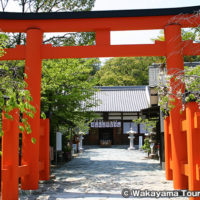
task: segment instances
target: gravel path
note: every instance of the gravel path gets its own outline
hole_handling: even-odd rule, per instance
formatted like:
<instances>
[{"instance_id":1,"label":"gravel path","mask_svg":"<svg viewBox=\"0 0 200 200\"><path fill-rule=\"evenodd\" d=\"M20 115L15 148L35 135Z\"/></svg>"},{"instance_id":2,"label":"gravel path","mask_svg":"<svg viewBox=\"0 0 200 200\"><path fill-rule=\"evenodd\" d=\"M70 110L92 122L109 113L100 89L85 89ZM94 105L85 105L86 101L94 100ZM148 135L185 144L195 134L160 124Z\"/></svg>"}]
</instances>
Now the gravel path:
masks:
<instances>
[{"instance_id":1,"label":"gravel path","mask_svg":"<svg viewBox=\"0 0 200 200\"><path fill-rule=\"evenodd\" d=\"M173 190L172 181L165 181L165 172L160 169L159 162L156 160L147 159L146 154L138 150L128 151L127 148L118 146L111 148L101 148L95 147L86 149L83 153L54 172L56 179L40 184L40 190L32 192L32 195L20 195L20 199L24 200L27 199L34 200L32 199L45 200L45 199L54 200L73 199L78 200L82 199L87 200L117 200L124 199L121 194L122 189L127 188L132 189L151 190L155 190L159 191L164 190ZM183 197L177 198L166 198L162 197L162 200L171 199L188 199ZM145 200L151 198L137 197L136 199L142 199ZM135 199L135 197L131 197L128 199Z\"/></svg>"}]
</instances>

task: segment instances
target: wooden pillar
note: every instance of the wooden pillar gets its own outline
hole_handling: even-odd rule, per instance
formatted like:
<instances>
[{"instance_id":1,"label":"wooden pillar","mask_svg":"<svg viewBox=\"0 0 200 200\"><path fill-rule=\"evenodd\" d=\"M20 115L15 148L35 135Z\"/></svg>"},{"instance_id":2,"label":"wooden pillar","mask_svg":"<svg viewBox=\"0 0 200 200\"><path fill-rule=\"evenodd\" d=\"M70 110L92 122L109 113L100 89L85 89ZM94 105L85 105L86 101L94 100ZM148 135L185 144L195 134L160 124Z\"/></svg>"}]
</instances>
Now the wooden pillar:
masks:
<instances>
[{"instance_id":1,"label":"wooden pillar","mask_svg":"<svg viewBox=\"0 0 200 200\"><path fill-rule=\"evenodd\" d=\"M170 162L172 161L171 146L171 137L169 131L170 119L168 116L164 121L164 132L165 148L165 166L166 178L167 180L171 180L173 179L172 170L171 168L170 170Z\"/></svg>"},{"instance_id":2,"label":"wooden pillar","mask_svg":"<svg viewBox=\"0 0 200 200\"><path fill-rule=\"evenodd\" d=\"M198 130L194 125L195 123L194 118L195 120L195 112L199 111L198 110L198 106L196 102L191 102L186 105L186 121L187 135L188 163L188 169L189 191L200 191L199 167L200 149L200 136ZM194 199L196 200L200 200L200 197L197 198L191 197L190 200Z\"/></svg>"},{"instance_id":3,"label":"wooden pillar","mask_svg":"<svg viewBox=\"0 0 200 200\"><path fill-rule=\"evenodd\" d=\"M49 119L44 119L46 120L40 119L40 136L39 153L39 160L41 164L42 168L40 171L39 175L39 179L42 180L49 180L50 161L49 154L50 154L49 149Z\"/></svg>"},{"instance_id":4,"label":"wooden pillar","mask_svg":"<svg viewBox=\"0 0 200 200\"><path fill-rule=\"evenodd\" d=\"M42 63L41 54L41 49L43 37L43 33L38 29L31 29L27 30L26 53L26 61L25 72L28 77L26 81L28 84L28 88L32 96L33 100L32 104L36 109L36 113L33 119L28 119L31 126L32 132L31 134L23 133L22 156L22 164L27 164L30 168L30 173L26 176L22 177L21 181L21 185L22 189L27 190L33 190L38 189L39 171L39 144L40 122L40 103L41 81L41 67ZM32 136L36 139L36 143L34 145L31 141Z\"/></svg>"},{"instance_id":5,"label":"wooden pillar","mask_svg":"<svg viewBox=\"0 0 200 200\"><path fill-rule=\"evenodd\" d=\"M4 113L2 123L3 127L4 135L2 138L2 157L1 170L2 168L1 175L1 199L4 200L11 200L18 199L18 176L19 156L19 128L18 130L19 122L19 113L17 109L15 109L9 113L13 116L13 120L5 118Z\"/></svg>"},{"instance_id":6,"label":"wooden pillar","mask_svg":"<svg viewBox=\"0 0 200 200\"><path fill-rule=\"evenodd\" d=\"M174 188L177 189L187 189L188 181L187 182L187 177L181 173L181 167L182 163L186 162L187 164L187 149L186 134L184 134L181 130L181 119L180 110L182 106L182 104L181 100L175 99L176 100L172 103L176 106L175 107L170 113L170 124L172 155L173 178L174 182ZM175 74L173 73L177 71L177 69L182 70L184 69L184 64L182 52L182 47L181 42L182 44L181 33L181 26L178 24L172 24L174 25L169 25L165 27L166 54L167 62L167 66L168 74ZM175 79L173 79L172 81L171 79L171 84L172 90L177 90L181 89L181 85L175 89Z\"/></svg>"}]
</instances>

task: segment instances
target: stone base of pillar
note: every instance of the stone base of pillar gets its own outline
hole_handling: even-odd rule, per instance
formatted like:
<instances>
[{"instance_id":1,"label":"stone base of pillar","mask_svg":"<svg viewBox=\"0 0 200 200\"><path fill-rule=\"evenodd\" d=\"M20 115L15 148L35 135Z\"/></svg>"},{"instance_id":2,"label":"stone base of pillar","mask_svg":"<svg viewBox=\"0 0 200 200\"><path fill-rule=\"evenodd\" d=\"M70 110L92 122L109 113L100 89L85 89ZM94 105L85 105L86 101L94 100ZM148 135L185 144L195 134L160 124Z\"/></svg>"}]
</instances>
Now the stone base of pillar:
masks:
<instances>
[{"instance_id":1,"label":"stone base of pillar","mask_svg":"<svg viewBox=\"0 0 200 200\"><path fill-rule=\"evenodd\" d=\"M128 150L135 150L137 148L133 147L129 147Z\"/></svg>"}]
</instances>

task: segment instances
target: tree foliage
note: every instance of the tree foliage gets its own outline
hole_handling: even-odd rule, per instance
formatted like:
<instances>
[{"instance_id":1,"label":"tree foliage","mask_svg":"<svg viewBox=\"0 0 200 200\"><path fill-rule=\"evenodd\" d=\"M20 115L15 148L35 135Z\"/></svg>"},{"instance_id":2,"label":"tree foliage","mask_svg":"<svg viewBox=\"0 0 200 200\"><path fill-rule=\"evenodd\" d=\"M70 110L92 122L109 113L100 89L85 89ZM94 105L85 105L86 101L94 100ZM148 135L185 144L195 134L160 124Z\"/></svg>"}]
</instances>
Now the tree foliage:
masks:
<instances>
[{"instance_id":1,"label":"tree foliage","mask_svg":"<svg viewBox=\"0 0 200 200\"><path fill-rule=\"evenodd\" d=\"M158 62L159 58L153 57L129 57L125 58L112 58L107 61L106 61L105 65L101 67L101 69L97 72L96 76L98 80L99 85L106 86L121 86L142 85L148 85L148 67L154 62Z\"/></svg>"},{"instance_id":2,"label":"tree foliage","mask_svg":"<svg viewBox=\"0 0 200 200\"><path fill-rule=\"evenodd\" d=\"M90 75L93 70L93 66L99 61L96 59L61 59L59 60L49 60L43 62L42 75L42 85L41 98L42 108L44 112L53 112L53 116L57 117L60 122L60 124L64 124L68 121L80 120L80 114L84 115L84 111L86 111L88 106L91 107L89 99L93 96L94 92L94 87L96 84L95 79ZM82 102L89 102L84 104L84 107Z\"/></svg>"},{"instance_id":3,"label":"tree foliage","mask_svg":"<svg viewBox=\"0 0 200 200\"><path fill-rule=\"evenodd\" d=\"M46 113L51 119L51 132L54 133L58 130L62 129L66 131L69 127L73 127L77 125L82 121L89 120L93 115L92 113L88 112L88 108L94 105L90 99L93 97L95 91L94 87L96 83L95 79L93 78L91 74L96 66L99 62L98 59L62 59L58 60L48 60L43 62L42 75L42 82L41 103L41 107L42 111Z\"/></svg>"},{"instance_id":4,"label":"tree foliage","mask_svg":"<svg viewBox=\"0 0 200 200\"><path fill-rule=\"evenodd\" d=\"M18 109L21 114L21 116L20 120L22 123L22 125L19 125L19 131L21 132L25 132L28 134L32 133L31 132L31 128L28 122L28 118L33 118L35 113L35 107L31 105L32 99L32 98L28 89L27 91L27 86L28 86L25 80L26 76L17 66L13 65L13 62L1 62L0 65L0 112L4 111L4 113L5 117L9 119L14 120L12 115L9 113L14 109ZM7 36L1 33L0 38L0 55L1 57L4 53L4 49L3 51L4 44L7 38ZM0 115L0 130L1 136L3 135L2 124L2 115Z\"/></svg>"},{"instance_id":5,"label":"tree foliage","mask_svg":"<svg viewBox=\"0 0 200 200\"><path fill-rule=\"evenodd\" d=\"M14 3L21 13L25 13L29 12L33 13L46 12L63 12L76 11L74 12L81 11L90 11L94 5L95 1L96 0L15 0L14 2L11 0L1 0L1 4L0 4L2 12L3 11L7 11L8 6ZM46 36L44 42L45 43L50 43L57 46L63 45L86 44L84 45L93 43L95 35L94 33L67 33L63 34ZM26 44L26 34L22 33L11 33L10 32L9 37L8 47L14 47L17 43L18 45L22 44Z\"/></svg>"},{"instance_id":6,"label":"tree foliage","mask_svg":"<svg viewBox=\"0 0 200 200\"><path fill-rule=\"evenodd\" d=\"M16 5L20 8L21 12L32 12L36 13L41 12L57 12L72 11L76 11L91 10L91 9L94 5L95 0L15 0L15 5ZM6 10L10 3L11 4L14 2L11 0L1 0L1 5L0 3L1 9L2 11L6 11Z\"/></svg>"}]
</instances>

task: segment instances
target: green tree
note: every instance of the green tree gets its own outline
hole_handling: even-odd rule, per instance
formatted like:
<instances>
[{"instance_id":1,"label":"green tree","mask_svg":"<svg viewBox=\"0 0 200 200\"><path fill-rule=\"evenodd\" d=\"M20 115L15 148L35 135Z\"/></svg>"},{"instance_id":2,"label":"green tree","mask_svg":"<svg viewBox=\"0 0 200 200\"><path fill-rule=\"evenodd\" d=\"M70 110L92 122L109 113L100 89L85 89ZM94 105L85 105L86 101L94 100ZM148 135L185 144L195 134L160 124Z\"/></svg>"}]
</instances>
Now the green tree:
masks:
<instances>
[{"instance_id":1,"label":"green tree","mask_svg":"<svg viewBox=\"0 0 200 200\"><path fill-rule=\"evenodd\" d=\"M22 127L20 124L19 127L19 131L22 132L26 131L27 135L31 133L31 128L28 122L28 117L32 118L34 117L35 109L31 104L32 99L30 93L26 88L27 88L27 84L24 80L25 77L26 79L26 75L22 73L21 72L18 68L12 65L10 67L9 63L1 62L0 65L0 114L3 110L5 114L5 117L9 119L14 120L11 114L9 113L14 109L18 109L20 113L21 113L23 117L21 117ZM3 49L5 45L5 41L7 40L7 36L5 34L1 34L0 37L0 56L4 55L4 51ZM4 135L3 134L2 125L2 115L1 113L0 116L0 136ZM34 138L32 138L32 141L34 141Z\"/></svg>"},{"instance_id":2,"label":"green tree","mask_svg":"<svg viewBox=\"0 0 200 200\"><path fill-rule=\"evenodd\" d=\"M98 59L61 59L59 60L49 60L43 62L42 75L42 80L41 107L42 111L46 113L51 119L51 128L52 138L51 143L53 146L54 142L55 132L59 130L65 131L71 128L76 126L81 121L85 121L90 119L93 115L92 113L88 112L88 108L94 105L93 101L91 99L93 96L95 91L94 87L96 83L95 79L92 77L91 73L94 67L99 63Z\"/></svg>"},{"instance_id":3,"label":"green tree","mask_svg":"<svg viewBox=\"0 0 200 200\"><path fill-rule=\"evenodd\" d=\"M128 57L126 58L112 58L106 61L105 65L101 67L99 71L97 72L95 76L96 76L98 80L98 84L102 86L121 86L142 85L148 85L148 67L153 63L158 61L158 57Z\"/></svg>"},{"instance_id":4,"label":"green tree","mask_svg":"<svg viewBox=\"0 0 200 200\"><path fill-rule=\"evenodd\" d=\"M49 12L53 12L84 11L90 11L94 5L95 1L96 0L15 0L14 2L22 13L32 12L30 13ZM64 34L60 35L55 35L45 36L44 43L50 43L54 45L68 45L83 44L81 45L88 44L93 44L94 42L95 34L93 33L66 33ZM9 43L7 44L10 48L16 45L25 44L26 42L26 34L22 33L12 34L11 32L9 39ZM2 0L0 4L0 10L4 12L7 11L8 5L13 4L13 0Z\"/></svg>"},{"instance_id":5,"label":"green tree","mask_svg":"<svg viewBox=\"0 0 200 200\"><path fill-rule=\"evenodd\" d=\"M22 13L23 12L36 12L34 13L43 12L56 12L73 11L77 11L90 10L94 5L95 0L15 0L15 2L20 8ZM0 6L2 11L5 12L10 3L11 4L14 2L11 0L2 0Z\"/></svg>"}]
</instances>

